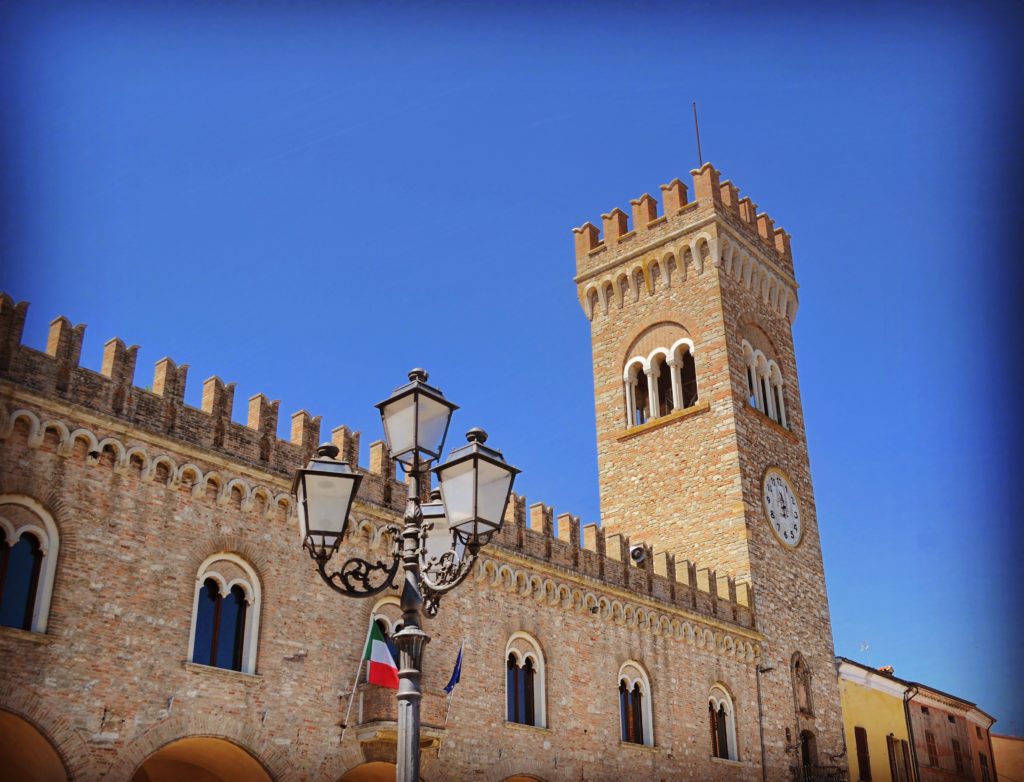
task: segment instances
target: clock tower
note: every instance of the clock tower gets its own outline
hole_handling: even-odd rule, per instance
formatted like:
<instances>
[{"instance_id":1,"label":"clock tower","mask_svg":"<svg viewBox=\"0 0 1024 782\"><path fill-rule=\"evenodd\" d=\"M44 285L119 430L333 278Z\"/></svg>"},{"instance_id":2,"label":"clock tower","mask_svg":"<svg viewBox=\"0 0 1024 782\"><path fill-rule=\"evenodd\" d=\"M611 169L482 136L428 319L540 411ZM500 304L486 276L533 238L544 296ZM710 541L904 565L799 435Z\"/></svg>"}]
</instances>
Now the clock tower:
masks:
<instances>
[{"instance_id":1,"label":"clock tower","mask_svg":"<svg viewBox=\"0 0 1024 782\"><path fill-rule=\"evenodd\" d=\"M575 230L578 298L591 324L602 520L604 528L655 547L752 587L759 629L766 636L760 668L766 765L771 779L786 777L795 765L846 766L830 623L792 334L798 299L789 236L708 163L693 172L693 193L677 178L662 187L662 207L647 193L631 203L632 220L618 208L602 216L602 230L588 222ZM757 704L737 704L737 710L756 716Z\"/></svg>"}]
</instances>

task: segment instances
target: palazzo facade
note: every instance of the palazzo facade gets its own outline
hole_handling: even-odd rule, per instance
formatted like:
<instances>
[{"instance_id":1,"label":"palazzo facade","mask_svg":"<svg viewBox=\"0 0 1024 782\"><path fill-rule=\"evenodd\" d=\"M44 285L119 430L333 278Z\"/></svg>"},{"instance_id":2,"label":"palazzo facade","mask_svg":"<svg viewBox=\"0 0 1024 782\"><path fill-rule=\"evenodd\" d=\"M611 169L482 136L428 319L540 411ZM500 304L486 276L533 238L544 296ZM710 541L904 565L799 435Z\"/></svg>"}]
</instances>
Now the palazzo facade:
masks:
<instances>
[{"instance_id":1,"label":"palazzo facade","mask_svg":"<svg viewBox=\"0 0 1024 782\"><path fill-rule=\"evenodd\" d=\"M513 495L502 532L425 628L433 638L425 653L422 770L424 780L743 780L840 779L847 765L826 593L791 330L798 303L788 236L708 164L693 172L693 197L678 178L662 188L662 207L648 194L632 202L632 221L618 208L576 230L576 286L592 332L601 497L600 526ZM162 358L146 388L135 385L135 348L116 338L106 343L99 373L78 365L85 328L58 316L42 352L21 343L27 305L2 295L0 309L0 745L10 779L136 781L384 780L394 773L395 715L394 691L362 683L349 710L350 688L371 618L389 633L400 618L396 595L362 601L340 599L323 585L300 542L289 482L320 442L321 420L302 410L292 416L290 439L278 439L278 404L260 393L249 400L246 425L232 421L234 384L206 379L199 409L184 403L187 366ZM406 491L382 442L371 443L353 513L352 546L369 558L385 557L392 546L384 527L401 519ZM351 465L359 461L360 435L341 425L329 437ZM463 638L466 642L462 679L448 712L443 690Z\"/></svg>"}]
</instances>

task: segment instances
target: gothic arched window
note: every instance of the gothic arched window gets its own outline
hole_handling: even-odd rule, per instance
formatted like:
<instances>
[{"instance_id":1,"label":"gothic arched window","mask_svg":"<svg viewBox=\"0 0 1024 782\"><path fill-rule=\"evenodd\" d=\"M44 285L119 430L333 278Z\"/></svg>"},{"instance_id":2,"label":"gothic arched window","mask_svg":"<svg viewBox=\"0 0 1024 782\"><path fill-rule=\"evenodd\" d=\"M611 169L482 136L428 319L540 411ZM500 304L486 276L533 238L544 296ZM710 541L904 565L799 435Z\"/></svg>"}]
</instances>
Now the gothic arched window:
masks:
<instances>
[{"instance_id":1,"label":"gothic arched window","mask_svg":"<svg viewBox=\"0 0 1024 782\"><path fill-rule=\"evenodd\" d=\"M735 716L732 701L728 693L720 686L715 686L709 694L708 703L709 724L711 739L712 757L730 760L738 760L735 729Z\"/></svg>"},{"instance_id":2,"label":"gothic arched window","mask_svg":"<svg viewBox=\"0 0 1024 782\"><path fill-rule=\"evenodd\" d=\"M247 606L244 591L240 585L234 585L225 594L218 581L208 577L201 588L198 602L194 644L192 660L196 663L238 671L242 670L242 650Z\"/></svg>"},{"instance_id":3,"label":"gothic arched window","mask_svg":"<svg viewBox=\"0 0 1024 782\"><path fill-rule=\"evenodd\" d=\"M544 658L539 646L535 639L525 633L514 633L506 646L506 719L510 722L538 727L546 727L544 673Z\"/></svg>"},{"instance_id":4,"label":"gothic arched window","mask_svg":"<svg viewBox=\"0 0 1024 782\"><path fill-rule=\"evenodd\" d=\"M222 553L208 558L200 568L197 579L190 644L189 662L248 673L255 673L261 594L259 582L253 568L237 555Z\"/></svg>"},{"instance_id":5,"label":"gothic arched window","mask_svg":"<svg viewBox=\"0 0 1024 782\"><path fill-rule=\"evenodd\" d=\"M653 746L653 732L650 687L646 674L637 662L629 661L620 668L618 689L620 722L620 737L622 741Z\"/></svg>"},{"instance_id":6,"label":"gothic arched window","mask_svg":"<svg viewBox=\"0 0 1024 782\"><path fill-rule=\"evenodd\" d=\"M34 632L45 633L47 625L59 547L59 534L54 520L42 505L29 496L13 495L0 495L0 625Z\"/></svg>"}]
</instances>

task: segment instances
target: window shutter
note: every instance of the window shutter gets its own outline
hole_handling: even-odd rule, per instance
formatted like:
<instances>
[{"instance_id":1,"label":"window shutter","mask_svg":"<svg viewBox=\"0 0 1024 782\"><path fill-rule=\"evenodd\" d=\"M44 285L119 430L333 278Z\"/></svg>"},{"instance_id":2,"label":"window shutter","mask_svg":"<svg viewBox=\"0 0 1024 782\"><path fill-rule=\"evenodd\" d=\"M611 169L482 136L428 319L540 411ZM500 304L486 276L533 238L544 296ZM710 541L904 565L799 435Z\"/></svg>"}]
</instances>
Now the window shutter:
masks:
<instances>
[{"instance_id":1,"label":"window shutter","mask_svg":"<svg viewBox=\"0 0 1024 782\"><path fill-rule=\"evenodd\" d=\"M862 727L855 727L855 736L858 766L859 779L865 782L870 782L872 779L868 744L866 730Z\"/></svg>"}]
</instances>

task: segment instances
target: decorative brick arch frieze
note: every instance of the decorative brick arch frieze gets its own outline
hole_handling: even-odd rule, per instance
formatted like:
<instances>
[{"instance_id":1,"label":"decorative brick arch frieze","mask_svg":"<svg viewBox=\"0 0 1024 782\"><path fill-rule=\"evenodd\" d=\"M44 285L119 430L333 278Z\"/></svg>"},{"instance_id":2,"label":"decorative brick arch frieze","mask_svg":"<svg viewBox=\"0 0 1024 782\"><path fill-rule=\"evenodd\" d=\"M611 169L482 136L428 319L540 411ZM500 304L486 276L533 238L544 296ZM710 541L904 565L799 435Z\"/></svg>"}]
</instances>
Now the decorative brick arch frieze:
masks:
<instances>
[{"instance_id":1,"label":"decorative brick arch frieze","mask_svg":"<svg viewBox=\"0 0 1024 782\"><path fill-rule=\"evenodd\" d=\"M300 782L303 778L301 770L295 768L287 753L272 743L271 738L258 720L244 721L235 717L227 717L222 714L206 714L182 710L151 727L123 748L102 778L113 780L129 780L147 759L164 747L178 740L190 738L217 738L231 742L254 758L275 782Z\"/></svg>"},{"instance_id":2,"label":"decorative brick arch frieze","mask_svg":"<svg viewBox=\"0 0 1024 782\"><path fill-rule=\"evenodd\" d=\"M760 644L688 617L674 616L670 612L605 595L580 585L556 580L483 556L475 566L474 579L478 584L533 599L539 603L595 617L597 620L667 638L726 657L753 665L760 659L761 651Z\"/></svg>"},{"instance_id":3,"label":"decorative brick arch frieze","mask_svg":"<svg viewBox=\"0 0 1024 782\"><path fill-rule=\"evenodd\" d=\"M242 476L225 476L215 468L204 470L193 462L180 462L168 454L156 453L151 446L139 443L129 446L113 436L100 438L91 430L81 427L72 430L64 422L52 419L43 421L36 412L23 408L10 410L0 403L0 440L7 440L12 434L16 425L22 423L28 427L27 446L36 450L43 445L46 433L54 432L58 438L57 455L68 458L73 454L76 442L83 441L86 448L86 464L94 468L101 463L103 454L109 452L113 458L113 470L124 473L132 464L140 464L140 480L157 482L162 468L167 472L166 484L172 486L184 485L191 487L193 498L202 499L211 485L215 488L215 500L218 505L225 505L235 496L239 496L241 510L248 511L254 509L257 497L263 501L262 515L267 518L279 507L283 507L287 518L295 517L294 505L290 493L252 482L249 478Z\"/></svg>"},{"instance_id":4,"label":"decorative brick arch frieze","mask_svg":"<svg viewBox=\"0 0 1024 782\"><path fill-rule=\"evenodd\" d=\"M91 782L97 778L88 744L75 730L67 716L48 706L34 693L26 687L11 683L0 684L0 709L11 713L31 724L49 743L59 756L67 773L69 782Z\"/></svg>"},{"instance_id":5,"label":"decorative brick arch frieze","mask_svg":"<svg viewBox=\"0 0 1024 782\"><path fill-rule=\"evenodd\" d=\"M726 233L720 238L721 268L723 272L755 294L778 314L792 324L795 318L798 307L798 298L793 280L779 273L774 262L769 263L759 255L759 251L752 252L747 243L740 241Z\"/></svg>"},{"instance_id":6,"label":"decorative brick arch frieze","mask_svg":"<svg viewBox=\"0 0 1024 782\"><path fill-rule=\"evenodd\" d=\"M721 263L720 242L715 226L709 226L694 235L676 238L631 257L603 275L589 280L579 293L580 302L588 319L592 320L599 314L606 315L613 309L620 309L628 303L637 301L642 296L654 295L664 288L669 288L685 282L690 274L702 275L709 266L719 267Z\"/></svg>"}]
</instances>

